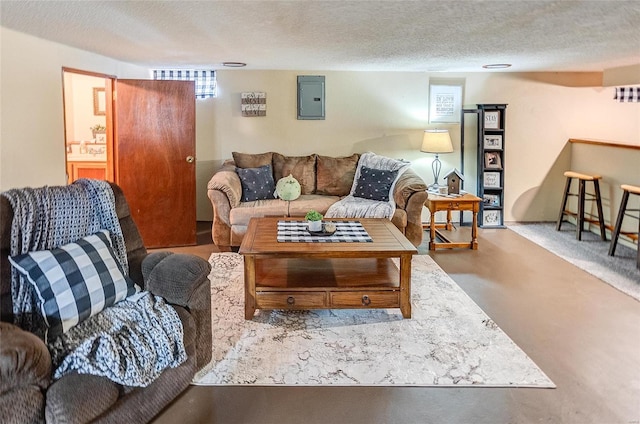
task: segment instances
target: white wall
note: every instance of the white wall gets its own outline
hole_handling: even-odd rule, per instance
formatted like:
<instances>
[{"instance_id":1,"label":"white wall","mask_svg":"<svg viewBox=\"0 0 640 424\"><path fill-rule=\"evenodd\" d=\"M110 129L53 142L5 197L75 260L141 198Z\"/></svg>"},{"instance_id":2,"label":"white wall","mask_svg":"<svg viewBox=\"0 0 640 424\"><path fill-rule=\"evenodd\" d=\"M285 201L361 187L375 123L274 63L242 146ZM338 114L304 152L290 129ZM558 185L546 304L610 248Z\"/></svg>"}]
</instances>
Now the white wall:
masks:
<instances>
[{"instance_id":1,"label":"white wall","mask_svg":"<svg viewBox=\"0 0 640 424\"><path fill-rule=\"evenodd\" d=\"M0 191L16 187L51 185L61 185L66 183L62 85L62 67L66 67L132 78L148 78L148 70L98 55L41 39L0 27L1 58L0 65L1 116L0 141Z\"/></svg>"},{"instance_id":2,"label":"white wall","mask_svg":"<svg viewBox=\"0 0 640 424\"><path fill-rule=\"evenodd\" d=\"M428 124L428 96L429 78L461 78L465 80L464 104L473 106L477 103L508 103L505 141L506 167L505 220L555 220L562 186L562 172L570 166L566 145L568 139L586 137L640 145L639 105L613 102L613 88L566 86L567 75L502 73L432 74L418 73L350 72L321 72L223 70L218 72L219 97L206 106L208 112L198 115L198 120L204 119L213 124L213 134L205 138L198 134L198 159L213 169L233 151L258 153L271 150L290 155L305 155L314 152L329 155L343 155L370 150L395 157L411 160L416 171L430 184L433 179L431 169L432 156L419 152L423 129L437 126ZM296 75L310 75L317 74L326 76L326 119L319 121L300 121L296 119ZM267 93L267 117L242 117L240 111L240 92L263 91ZM437 127L450 129L456 152L441 156L444 172L459 165L460 126L456 124L441 124ZM206 178L210 173L203 172L198 184L203 193L199 198L206 196ZM199 217L211 216L210 205L200 202ZM475 178L468 174L466 189L473 192ZM466 157L465 174L475 169ZM575 85L579 85L580 75L575 75ZM466 143L465 150L475 148Z\"/></svg>"},{"instance_id":3,"label":"white wall","mask_svg":"<svg viewBox=\"0 0 640 424\"><path fill-rule=\"evenodd\" d=\"M614 88L580 87L580 75L552 74L483 73L454 74L424 73L220 70L218 74L219 98L196 101L198 219L211 219L211 209L206 196L206 183L216 167L234 151L253 152L276 151L290 155L305 155L314 152L327 155L346 155L369 150L412 161L413 167L428 183L432 182L430 155L419 152L423 129L437 127L428 123L428 96L429 78L460 78L465 80L465 106L480 103L508 103L505 145L506 189L505 220L555 220L559 204L562 173L571 164L566 145L568 138L592 138L640 145L640 104L617 103L612 100ZM149 78L148 70L2 28L0 33L2 50L1 71L0 189L65 183L61 70L62 66L114 75L123 78ZM326 119L321 121L300 121L296 119L296 75L326 75ZM263 91L267 93L267 117L246 118L240 114L240 92ZM459 124L437 125L450 130L456 152L441 156L444 172L459 165Z\"/></svg>"}]
</instances>

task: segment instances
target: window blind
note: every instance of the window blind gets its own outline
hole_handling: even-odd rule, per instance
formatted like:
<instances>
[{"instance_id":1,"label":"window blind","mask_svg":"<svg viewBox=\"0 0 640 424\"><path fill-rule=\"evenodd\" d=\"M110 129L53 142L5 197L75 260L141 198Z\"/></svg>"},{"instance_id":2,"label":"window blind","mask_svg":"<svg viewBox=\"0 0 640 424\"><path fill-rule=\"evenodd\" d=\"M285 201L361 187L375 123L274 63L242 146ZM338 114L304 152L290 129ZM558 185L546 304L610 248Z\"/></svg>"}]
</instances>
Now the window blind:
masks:
<instances>
[{"instance_id":1,"label":"window blind","mask_svg":"<svg viewBox=\"0 0 640 424\"><path fill-rule=\"evenodd\" d=\"M640 102L640 87L616 87L615 89L614 100L617 100L619 102Z\"/></svg>"},{"instance_id":2,"label":"window blind","mask_svg":"<svg viewBox=\"0 0 640 424\"><path fill-rule=\"evenodd\" d=\"M191 70L179 69L175 70L167 69L161 70L153 70L153 76L154 80L168 80L191 81L195 81L195 92L196 98L201 99L216 97L217 91L215 71L211 70Z\"/></svg>"}]
</instances>

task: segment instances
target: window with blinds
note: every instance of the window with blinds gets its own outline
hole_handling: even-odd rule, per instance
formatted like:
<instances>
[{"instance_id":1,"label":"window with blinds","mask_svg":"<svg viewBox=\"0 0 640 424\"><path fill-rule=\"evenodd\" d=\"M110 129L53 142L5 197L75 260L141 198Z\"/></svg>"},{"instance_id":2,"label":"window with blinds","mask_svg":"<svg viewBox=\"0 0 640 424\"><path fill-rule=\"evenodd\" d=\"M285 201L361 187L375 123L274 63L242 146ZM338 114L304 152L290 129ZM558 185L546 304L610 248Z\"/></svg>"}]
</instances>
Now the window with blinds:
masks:
<instances>
[{"instance_id":1,"label":"window with blinds","mask_svg":"<svg viewBox=\"0 0 640 424\"><path fill-rule=\"evenodd\" d=\"M153 70L153 80L168 80L191 81L195 81L195 94L197 99L203 99L216 97L217 89L215 71L211 70L206 70L165 69L161 70Z\"/></svg>"}]
</instances>

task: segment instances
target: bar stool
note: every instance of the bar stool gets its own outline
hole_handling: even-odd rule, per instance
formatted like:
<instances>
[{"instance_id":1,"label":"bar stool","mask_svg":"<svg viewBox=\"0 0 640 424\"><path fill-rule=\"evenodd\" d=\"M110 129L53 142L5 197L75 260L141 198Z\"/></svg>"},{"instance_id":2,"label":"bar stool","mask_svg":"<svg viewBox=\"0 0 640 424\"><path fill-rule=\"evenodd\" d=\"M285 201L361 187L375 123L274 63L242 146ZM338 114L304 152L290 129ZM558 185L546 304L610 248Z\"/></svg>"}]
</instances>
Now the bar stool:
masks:
<instances>
[{"instance_id":1,"label":"bar stool","mask_svg":"<svg viewBox=\"0 0 640 424\"><path fill-rule=\"evenodd\" d=\"M636 216L628 213L629 212L640 212L640 211L640 209L627 209L627 205L630 194L640 195L640 186L635 186L623 184L621 187L623 194L616 222L614 231L611 238L611 243L609 251L609 256L614 256L619 236L621 233L638 243L638 238L640 235L640 213ZM622 223L625 215L639 220L638 233L628 232L621 232ZM637 268L640 269L640 245L638 245L637 264Z\"/></svg>"},{"instance_id":2,"label":"bar stool","mask_svg":"<svg viewBox=\"0 0 640 424\"><path fill-rule=\"evenodd\" d=\"M571 171L566 171L563 176L567 177L566 181L565 190L556 229L560 231L564 215L576 216L576 239L580 241L585 221L591 223L599 222L601 239L606 242L606 236L599 184L599 180L603 177L599 175L593 175L583 174ZM585 218L585 201L595 201L597 206L598 220L589 218ZM577 213L566 210L567 201L569 196L578 196L578 209ZM573 178L578 179L579 185L577 194L570 192L571 183ZM593 182L595 194L586 193L585 184L588 181ZM588 194L589 198L585 199Z\"/></svg>"}]
</instances>

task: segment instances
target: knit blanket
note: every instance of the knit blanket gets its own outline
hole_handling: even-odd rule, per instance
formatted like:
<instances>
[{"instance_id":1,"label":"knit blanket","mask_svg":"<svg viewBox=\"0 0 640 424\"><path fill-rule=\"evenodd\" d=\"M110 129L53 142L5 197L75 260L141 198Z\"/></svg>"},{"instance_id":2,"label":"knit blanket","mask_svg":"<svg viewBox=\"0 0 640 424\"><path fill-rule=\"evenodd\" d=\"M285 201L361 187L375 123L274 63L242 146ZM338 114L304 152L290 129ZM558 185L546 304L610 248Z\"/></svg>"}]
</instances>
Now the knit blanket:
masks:
<instances>
[{"instance_id":1,"label":"knit blanket","mask_svg":"<svg viewBox=\"0 0 640 424\"><path fill-rule=\"evenodd\" d=\"M183 341L183 327L177 312L160 297L144 291L115 304L75 326L48 345L54 368L54 380L72 372L102 376L126 386L147 387L166 369L176 367L188 359Z\"/></svg>"},{"instance_id":2,"label":"knit blanket","mask_svg":"<svg viewBox=\"0 0 640 424\"><path fill-rule=\"evenodd\" d=\"M128 264L124 238L115 209L115 197L109 184L105 181L86 179L80 179L67 186L48 186L37 188L12 189L1 193L11 203L14 214L11 229L11 238L10 255L13 256L33 251L53 249L105 229L109 231L116 256L124 272L128 275ZM29 284L21 274L12 268L11 284L14 324L43 338L44 334L44 322L37 312L37 297Z\"/></svg>"},{"instance_id":3,"label":"knit blanket","mask_svg":"<svg viewBox=\"0 0 640 424\"><path fill-rule=\"evenodd\" d=\"M390 219L393 215L396 207L392 207L389 202L370 200L349 195L331 205L325 215L326 218L385 218Z\"/></svg>"}]
</instances>

